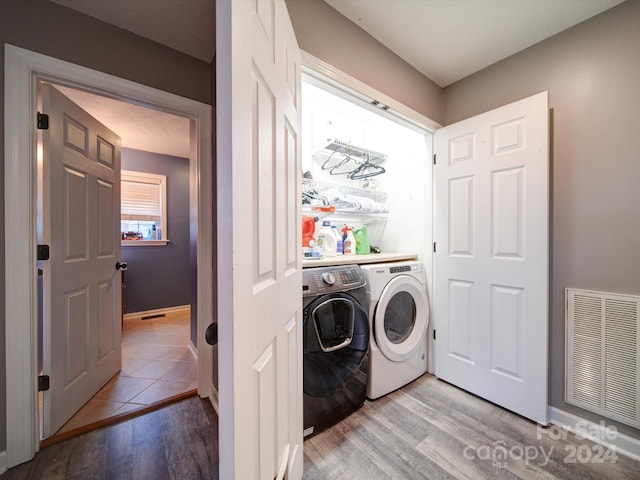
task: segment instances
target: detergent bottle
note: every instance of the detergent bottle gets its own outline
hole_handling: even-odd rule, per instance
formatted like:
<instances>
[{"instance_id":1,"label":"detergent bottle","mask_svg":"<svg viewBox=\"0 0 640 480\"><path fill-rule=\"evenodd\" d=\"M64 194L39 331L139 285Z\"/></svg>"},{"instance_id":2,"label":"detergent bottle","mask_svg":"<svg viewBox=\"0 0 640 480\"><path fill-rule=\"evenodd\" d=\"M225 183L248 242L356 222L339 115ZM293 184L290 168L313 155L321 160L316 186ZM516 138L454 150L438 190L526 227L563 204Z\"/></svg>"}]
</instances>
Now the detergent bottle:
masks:
<instances>
[{"instance_id":1,"label":"detergent bottle","mask_svg":"<svg viewBox=\"0 0 640 480\"><path fill-rule=\"evenodd\" d=\"M315 230L315 224L318 220L318 217L304 215L302 218L302 239L303 257L308 258L318 258L322 257L321 249L316 244L316 240L314 236Z\"/></svg>"},{"instance_id":2,"label":"detergent bottle","mask_svg":"<svg viewBox=\"0 0 640 480\"><path fill-rule=\"evenodd\" d=\"M342 237L338 232L336 225L332 225L331 228L336 238L336 251L337 255L341 255L344 253L343 248L343 241Z\"/></svg>"},{"instance_id":3,"label":"detergent bottle","mask_svg":"<svg viewBox=\"0 0 640 480\"><path fill-rule=\"evenodd\" d=\"M327 257L331 257L336 256L337 251L336 246L337 241L329 222L325 220L322 227L318 233L316 241L317 246L321 249L323 256Z\"/></svg>"},{"instance_id":4,"label":"detergent bottle","mask_svg":"<svg viewBox=\"0 0 640 480\"><path fill-rule=\"evenodd\" d=\"M315 232L315 223L319 219L316 217L304 215L302 218L302 247L313 247L312 242L315 242L314 234Z\"/></svg>"},{"instance_id":5,"label":"detergent bottle","mask_svg":"<svg viewBox=\"0 0 640 480\"><path fill-rule=\"evenodd\" d=\"M356 254L370 254L370 249L367 232L366 225L361 228L353 232L356 242Z\"/></svg>"},{"instance_id":6,"label":"detergent bottle","mask_svg":"<svg viewBox=\"0 0 640 480\"><path fill-rule=\"evenodd\" d=\"M345 255L350 254L355 254L356 245L356 241L351 228L345 224L342 230L343 236L343 252Z\"/></svg>"}]
</instances>

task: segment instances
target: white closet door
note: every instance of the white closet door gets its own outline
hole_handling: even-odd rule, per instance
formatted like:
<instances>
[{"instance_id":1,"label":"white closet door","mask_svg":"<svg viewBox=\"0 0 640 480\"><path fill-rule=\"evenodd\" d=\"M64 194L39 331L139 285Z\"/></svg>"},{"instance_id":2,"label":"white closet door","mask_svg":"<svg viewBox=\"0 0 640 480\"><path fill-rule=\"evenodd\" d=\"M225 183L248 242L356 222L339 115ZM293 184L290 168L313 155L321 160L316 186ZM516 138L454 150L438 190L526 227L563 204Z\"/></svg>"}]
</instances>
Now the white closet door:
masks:
<instances>
[{"instance_id":1,"label":"white closet door","mask_svg":"<svg viewBox=\"0 0 640 480\"><path fill-rule=\"evenodd\" d=\"M435 169L435 195L434 314L436 366L435 371L438 377L537 422L547 423L548 273L548 100L545 92L437 130L435 138L437 158Z\"/></svg>"}]
</instances>

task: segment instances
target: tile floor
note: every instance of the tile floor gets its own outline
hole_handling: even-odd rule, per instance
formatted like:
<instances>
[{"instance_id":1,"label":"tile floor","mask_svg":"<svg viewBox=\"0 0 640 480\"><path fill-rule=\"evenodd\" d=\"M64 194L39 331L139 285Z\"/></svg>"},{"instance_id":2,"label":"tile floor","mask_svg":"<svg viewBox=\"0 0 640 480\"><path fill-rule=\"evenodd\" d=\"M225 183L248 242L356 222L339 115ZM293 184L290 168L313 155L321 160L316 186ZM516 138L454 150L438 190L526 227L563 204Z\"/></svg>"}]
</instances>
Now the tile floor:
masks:
<instances>
[{"instance_id":1,"label":"tile floor","mask_svg":"<svg viewBox=\"0 0 640 480\"><path fill-rule=\"evenodd\" d=\"M122 370L113 378L73 417L56 433L59 434L109 417L138 409L183 392L197 388L197 362L195 356L189 347L190 341L190 314L188 310L174 312L168 312L165 317L145 320L138 317L124 319L122 343Z\"/></svg>"}]
</instances>

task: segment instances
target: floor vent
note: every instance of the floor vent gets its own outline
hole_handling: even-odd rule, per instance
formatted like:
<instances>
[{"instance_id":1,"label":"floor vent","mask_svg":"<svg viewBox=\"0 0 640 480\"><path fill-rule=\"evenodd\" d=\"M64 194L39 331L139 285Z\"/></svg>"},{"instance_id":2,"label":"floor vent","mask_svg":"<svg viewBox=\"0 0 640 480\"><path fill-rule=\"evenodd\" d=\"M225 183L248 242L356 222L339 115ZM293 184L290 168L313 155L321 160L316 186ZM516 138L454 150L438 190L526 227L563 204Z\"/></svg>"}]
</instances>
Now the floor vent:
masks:
<instances>
[{"instance_id":1,"label":"floor vent","mask_svg":"<svg viewBox=\"0 0 640 480\"><path fill-rule=\"evenodd\" d=\"M638 339L640 328L640 297L626 295L567 289L566 294L567 369L566 402L633 426L640 427L639 389L640 381L640 355Z\"/></svg>"}]
</instances>

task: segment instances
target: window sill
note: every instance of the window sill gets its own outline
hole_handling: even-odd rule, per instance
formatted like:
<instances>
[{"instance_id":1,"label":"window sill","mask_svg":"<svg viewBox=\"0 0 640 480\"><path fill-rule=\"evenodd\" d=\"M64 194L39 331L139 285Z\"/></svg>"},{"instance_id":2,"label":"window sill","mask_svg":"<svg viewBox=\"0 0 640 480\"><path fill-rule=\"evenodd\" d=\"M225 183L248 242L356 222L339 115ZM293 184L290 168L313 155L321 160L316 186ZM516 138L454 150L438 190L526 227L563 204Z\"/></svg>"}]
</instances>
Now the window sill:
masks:
<instances>
[{"instance_id":1,"label":"window sill","mask_svg":"<svg viewBox=\"0 0 640 480\"><path fill-rule=\"evenodd\" d=\"M126 247L136 247L157 246L166 246L169 242L169 240L121 240L121 246Z\"/></svg>"}]
</instances>

